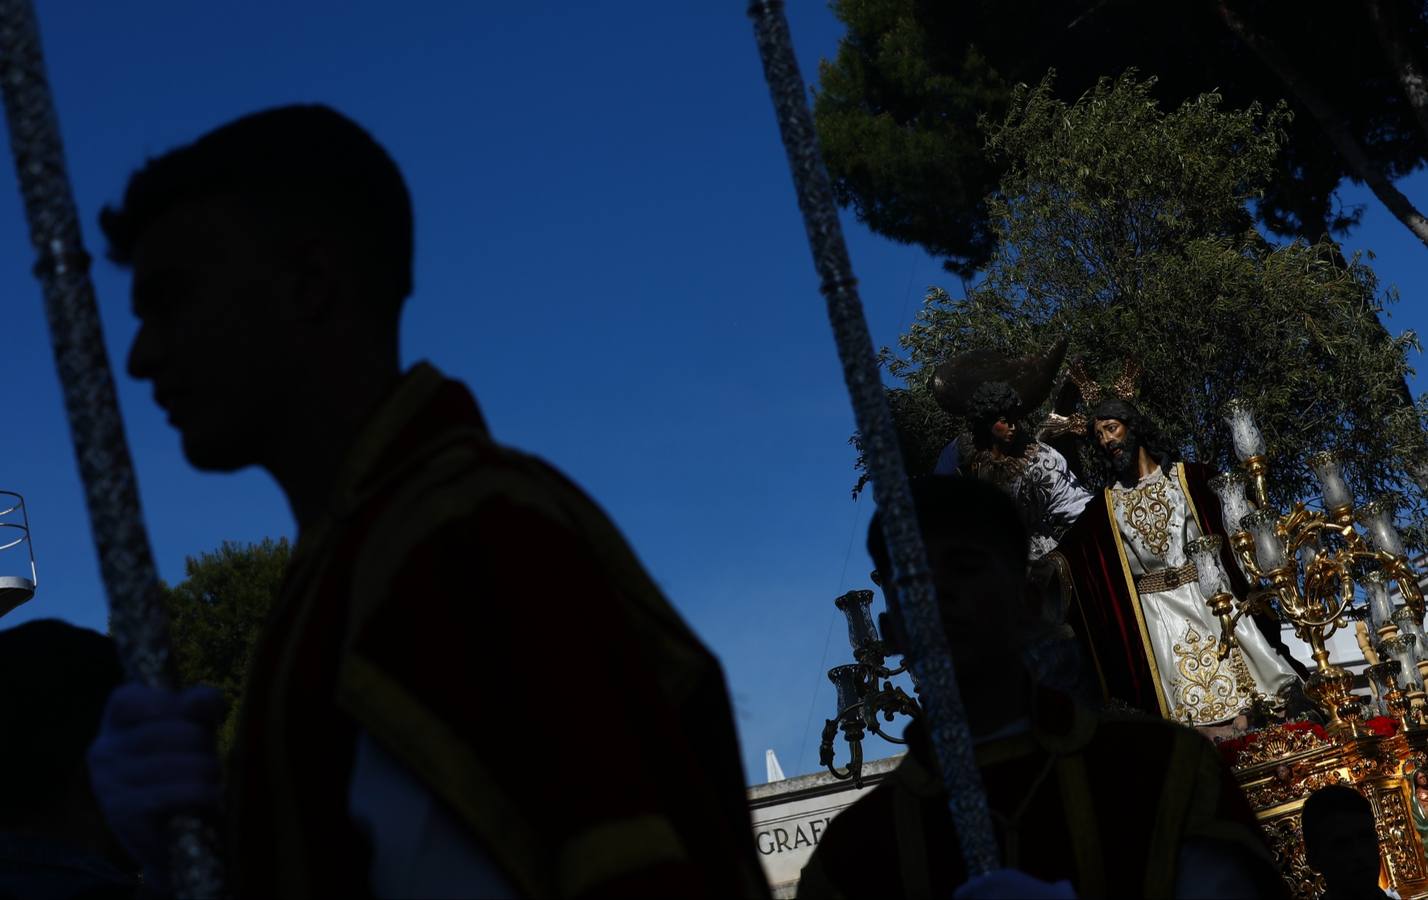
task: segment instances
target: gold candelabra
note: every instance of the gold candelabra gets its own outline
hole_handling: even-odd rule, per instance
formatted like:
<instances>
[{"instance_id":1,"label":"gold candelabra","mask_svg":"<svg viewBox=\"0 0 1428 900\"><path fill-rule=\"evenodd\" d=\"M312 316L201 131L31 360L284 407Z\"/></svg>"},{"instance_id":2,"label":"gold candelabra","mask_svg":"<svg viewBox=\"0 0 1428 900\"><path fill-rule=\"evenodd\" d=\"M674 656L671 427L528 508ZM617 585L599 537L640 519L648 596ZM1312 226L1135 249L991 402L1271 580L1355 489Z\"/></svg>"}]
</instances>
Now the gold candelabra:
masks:
<instances>
[{"instance_id":1,"label":"gold candelabra","mask_svg":"<svg viewBox=\"0 0 1428 900\"><path fill-rule=\"evenodd\" d=\"M1218 570L1219 541L1203 539L1189 548L1202 568L1200 587L1208 605L1222 623L1222 656L1234 638L1234 623L1246 613L1272 608L1310 648L1315 665L1304 691L1328 716L1327 732L1334 738L1359 735L1362 717L1352 693L1353 674L1330 661L1327 642L1336 630L1347 625L1362 586L1381 646L1399 663L1374 673L1385 682L1385 704L1404 719L1405 728L1421 725L1423 692L1418 656L1422 652L1423 595L1392 521L1393 506L1384 499L1357 507L1342 475L1342 459L1336 452L1315 453L1308 462L1322 490L1323 510L1312 510L1299 501L1284 515L1270 507L1267 488L1268 452L1248 404L1233 400L1224 411L1244 473L1227 473L1211 480L1211 487L1219 497L1235 561L1253 585L1259 585L1232 614L1233 601ZM1404 606L1396 613L1388 609L1388 584L1397 584ZM1402 691L1394 678L1402 676L1409 688Z\"/></svg>"}]
</instances>

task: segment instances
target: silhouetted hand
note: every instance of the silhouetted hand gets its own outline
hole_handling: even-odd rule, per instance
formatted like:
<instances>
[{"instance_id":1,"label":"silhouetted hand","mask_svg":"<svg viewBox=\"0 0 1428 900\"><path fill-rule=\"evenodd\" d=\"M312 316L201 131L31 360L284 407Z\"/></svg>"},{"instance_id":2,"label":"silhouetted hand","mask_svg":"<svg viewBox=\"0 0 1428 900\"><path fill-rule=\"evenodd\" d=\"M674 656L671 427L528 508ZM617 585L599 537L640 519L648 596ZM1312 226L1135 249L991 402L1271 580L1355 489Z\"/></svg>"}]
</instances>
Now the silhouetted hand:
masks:
<instances>
[{"instance_id":1,"label":"silhouetted hand","mask_svg":"<svg viewBox=\"0 0 1428 900\"><path fill-rule=\"evenodd\" d=\"M224 700L220 692L201 686L178 693L131 683L118 687L108 699L99 734L86 755L92 784L101 810L120 844L145 870L147 878L164 877L169 865L168 821L176 814L211 815L217 810L220 796L220 771L216 748L216 729L224 713Z\"/></svg>"},{"instance_id":2,"label":"silhouetted hand","mask_svg":"<svg viewBox=\"0 0 1428 900\"><path fill-rule=\"evenodd\" d=\"M956 900L1002 900L1006 898L1022 898L1026 900L1076 900L1077 896L1070 882L1065 880L1049 884L1016 869L998 869L971 879L956 889L953 895Z\"/></svg>"}]
</instances>

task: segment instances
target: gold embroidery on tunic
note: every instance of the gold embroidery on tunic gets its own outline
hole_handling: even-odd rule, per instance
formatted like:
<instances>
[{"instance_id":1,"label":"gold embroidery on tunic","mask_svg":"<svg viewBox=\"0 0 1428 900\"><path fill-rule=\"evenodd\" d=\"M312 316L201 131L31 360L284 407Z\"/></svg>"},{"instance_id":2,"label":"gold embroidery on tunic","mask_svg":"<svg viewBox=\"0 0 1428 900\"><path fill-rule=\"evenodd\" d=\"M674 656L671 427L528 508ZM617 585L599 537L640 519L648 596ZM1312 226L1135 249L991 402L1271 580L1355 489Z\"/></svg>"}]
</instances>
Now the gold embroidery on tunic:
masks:
<instances>
[{"instance_id":1,"label":"gold embroidery on tunic","mask_svg":"<svg viewBox=\"0 0 1428 900\"><path fill-rule=\"evenodd\" d=\"M1162 559L1166 558L1170 544L1170 527L1171 512L1164 478L1156 478L1148 483L1131 489L1115 490L1117 505L1126 524L1137 531L1153 554Z\"/></svg>"},{"instance_id":2,"label":"gold embroidery on tunic","mask_svg":"<svg viewBox=\"0 0 1428 900\"><path fill-rule=\"evenodd\" d=\"M1217 635L1212 634L1202 637L1187 619L1185 634L1172 646L1178 678L1173 681L1172 701L1173 705L1172 718L1178 721L1189 719L1196 724L1217 721L1236 715L1248 706L1253 690L1253 682L1237 647L1233 649L1228 666L1219 659Z\"/></svg>"},{"instance_id":3,"label":"gold embroidery on tunic","mask_svg":"<svg viewBox=\"0 0 1428 900\"><path fill-rule=\"evenodd\" d=\"M1239 644L1235 643L1231 647L1230 661L1232 672L1238 684L1238 693L1247 699L1247 706L1263 708L1275 713L1282 713L1288 699L1282 693L1273 697L1267 696L1260 688L1247 666Z\"/></svg>"}]
</instances>

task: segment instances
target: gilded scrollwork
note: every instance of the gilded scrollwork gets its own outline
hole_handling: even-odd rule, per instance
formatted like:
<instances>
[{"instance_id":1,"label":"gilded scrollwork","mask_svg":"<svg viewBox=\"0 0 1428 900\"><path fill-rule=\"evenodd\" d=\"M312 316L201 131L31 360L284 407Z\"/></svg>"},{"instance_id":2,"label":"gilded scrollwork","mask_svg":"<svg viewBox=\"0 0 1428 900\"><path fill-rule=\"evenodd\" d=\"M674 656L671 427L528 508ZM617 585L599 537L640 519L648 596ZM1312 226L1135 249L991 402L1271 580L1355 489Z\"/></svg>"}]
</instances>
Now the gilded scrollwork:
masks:
<instances>
[{"instance_id":1,"label":"gilded scrollwork","mask_svg":"<svg viewBox=\"0 0 1428 900\"><path fill-rule=\"evenodd\" d=\"M1309 867L1305 859L1299 815L1297 813L1264 823L1264 831L1277 866L1295 900L1315 900L1324 893L1325 887L1321 876Z\"/></svg>"},{"instance_id":2,"label":"gilded scrollwork","mask_svg":"<svg viewBox=\"0 0 1428 900\"><path fill-rule=\"evenodd\" d=\"M1281 726L1272 726L1256 733L1256 740L1240 751L1235 762L1235 770L1242 771L1257 765L1289 757L1312 750L1331 746L1327 740L1309 729L1291 729Z\"/></svg>"},{"instance_id":3,"label":"gilded scrollwork","mask_svg":"<svg viewBox=\"0 0 1428 900\"><path fill-rule=\"evenodd\" d=\"M1258 810L1269 809L1307 796L1320 788L1333 784L1345 784L1347 780L1339 768L1305 774L1303 767L1295 767L1266 781L1245 787L1245 794L1252 807Z\"/></svg>"},{"instance_id":4,"label":"gilded scrollwork","mask_svg":"<svg viewBox=\"0 0 1428 900\"><path fill-rule=\"evenodd\" d=\"M1428 877L1421 842L1403 793L1399 788L1395 787L1374 792L1379 841L1395 883L1418 881Z\"/></svg>"},{"instance_id":5,"label":"gilded scrollwork","mask_svg":"<svg viewBox=\"0 0 1428 900\"><path fill-rule=\"evenodd\" d=\"M1378 753L1356 757L1350 763L1351 780L1356 783L1368 779L1396 774L1399 762L1391 756Z\"/></svg>"},{"instance_id":6,"label":"gilded scrollwork","mask_svg":"<svg viewBox=\"0 0 1428 900\"><path fill-rule=\"evenodd\" d=\"M1171 510L1164 478L1155 478L1135 488L1115 491L1116 499L1123 521L1138 532L1149 550L1156 556L1162 559L1166 558L1170 545L1170 530Z\"/></svg>"},{"instance_id":7,"label":"gilded scrollwork","mask_svg":"<svg viewBox=\"0 0 1428 900\"><path fill-rule=\"evenodd\" d=\"M1200 634L1187 620L1185 633L1172 646L1178 678L1173 681L1172 717L1178 721L1213 722L1232 717L1248 707L1253 699L1254 684L1246 669L1244 680L1236 678L1233 663L1219 659L1217 636ZM1243 670L1244 664L1236 647L1232 654Z\"/></svg>"}]
</instances>

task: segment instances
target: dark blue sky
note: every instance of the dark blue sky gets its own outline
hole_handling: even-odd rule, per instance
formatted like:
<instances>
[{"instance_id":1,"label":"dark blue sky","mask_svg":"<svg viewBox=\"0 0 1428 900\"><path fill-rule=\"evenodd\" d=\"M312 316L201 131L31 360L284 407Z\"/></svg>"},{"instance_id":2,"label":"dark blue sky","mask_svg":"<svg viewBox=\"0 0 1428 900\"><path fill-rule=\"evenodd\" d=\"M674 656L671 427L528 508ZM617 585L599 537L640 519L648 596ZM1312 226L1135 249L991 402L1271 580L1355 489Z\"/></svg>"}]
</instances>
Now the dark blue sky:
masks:
<instances>
[{"instance_id":1,"label":"dark blue sky","mask_svg":"<svg viewBox=\"0 0 1428 900\"><path fill-rule=\"evenodd\" d=\"M361 121L388 147L409 178L417 215L417 289L404 321L404 359L431 361L472 386L498 439L546 457L582 484L609 512L676 605L724 662L736 704L749 780L763 779L763 750L774 747L789 775L815 767L817 730L833 703L823 670L847 655L831 600L846 589L869 586L862 539L871 503L850 501L852 420L742 3L507 4L342 2L211 4L158 0L137 4L39 0L43 36L87 240L98 251L95 216L138 163L246 111L293 101L325 101ZM51 615L103 629L106 614L17 198L12 186L0 191L0 260L9 434L0 485L27 495L41 580L39 594L2 624ZM192 472L145 388L120 375L121 397L161 574L180 581L184 558L220 544L292 534L292 520L278 490L259 472L216 477ZM848 220L848 235L876 343L890 345L909 323L928 284L959 288L926 254L870 235ZM1378 251L1377 271L1404 292L1390 329L1420 328L1422 246L1360 190L1347 190L1346 203L1368 203L1365 223L1348 245ZM794 0L789 13L807 79L834 49L842 29L820 1ZM120 364L135 326L127 308L127 277L101 262L95 276L112 356ZM1428 203L1428 179L1420 174L1401 186L1421 204ZM501 602L560 602L514 596Z\"/></svg>"}]
</instances>

